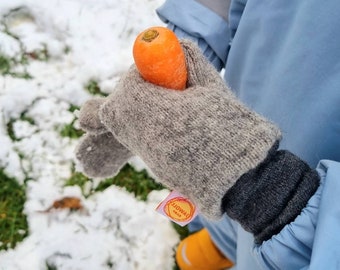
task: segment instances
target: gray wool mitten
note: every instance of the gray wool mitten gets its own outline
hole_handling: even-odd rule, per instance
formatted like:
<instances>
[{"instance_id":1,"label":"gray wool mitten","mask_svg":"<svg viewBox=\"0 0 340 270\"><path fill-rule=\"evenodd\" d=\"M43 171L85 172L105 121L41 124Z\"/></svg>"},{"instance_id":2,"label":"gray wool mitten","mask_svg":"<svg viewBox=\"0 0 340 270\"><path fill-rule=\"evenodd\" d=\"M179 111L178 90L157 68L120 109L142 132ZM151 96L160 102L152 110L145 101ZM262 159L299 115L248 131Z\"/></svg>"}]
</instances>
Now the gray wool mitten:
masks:
<instances>
[{"instance_id":1,"label":"gray wool mitten","mask_svg":"<svg viewBox=\"0 0 340 270\"><path fill-rule=\"evenodd\" d=\"M105 102L106 98L93 98L85 103L82 107L79 114L79 124L82 129L87 132L81 139L76 150L76 163L77 170L82 172L90 177L97 178L104 178L116 175L120 170L133 155L129 150L118 142L111 132L110 133L102 123L98 115L100 106Z\"/></svg>"},{"instance_id":2,"label":"gray wool mitten","mask_svg":"<svg viewBox=\"0 0 340 270\"><path fill-rule=\"evenodd\" d=\"M261 243L280 231L287 224L293 221L301 212L319 185L319 175L304 162L288 151L277 150L281 136L279 129L269 121L252 111L238 101L215 70L206 60L197 47L189 41L181 41L185 53L188 72L187 88L183 91L170 90L149 83L143 80L134 65L120 81L111 95L105 99L95 99L87 102L81 109L79 121L81 126L87 133L78 146L76 155L84 173L94 177L105 177L115 175L132 155L137 155L143 160L159 182L171 189L178 191L192 200L198 207L201 213L210 219L216 219L224 212L241 224L244 229L254 234L256 243Z\"/></svg>"},{"instance_id":3,"label":"gray wool mitten","mask_svg":"<svg viewBox=\"0 0 340 270\"><path fill-rule=\"evenodd\" d=\"M266 158L268 152L280 137L280 132L277 127L262 117L248 109L238 101L227 87L221 77L207 61L196 46L189 42L183 41L182 43L186 56L188 71L188 79L187 88L183 91L176 91L159 87L144 81L133 65L129 71L120 81L108 99L100 108L99 116L102 122L114 135L119 142L136 155L142 159L155 175L157 180L169 188L175 190L189 197L208 218L215 219L221 216L221 200L226 192L236 181L241 175L255 167Z\"/></svg>"}]
</instances>

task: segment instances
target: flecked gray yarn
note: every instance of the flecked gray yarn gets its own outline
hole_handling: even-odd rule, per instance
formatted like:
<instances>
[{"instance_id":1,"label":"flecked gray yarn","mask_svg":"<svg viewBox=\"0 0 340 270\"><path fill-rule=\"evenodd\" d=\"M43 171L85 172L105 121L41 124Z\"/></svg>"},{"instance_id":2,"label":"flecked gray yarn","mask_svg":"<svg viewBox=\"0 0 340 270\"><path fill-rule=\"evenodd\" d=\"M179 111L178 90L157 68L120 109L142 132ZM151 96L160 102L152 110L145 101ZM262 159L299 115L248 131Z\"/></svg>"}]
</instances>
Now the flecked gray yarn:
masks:
<instances>
[{"instance_id":1,"label":"flecked gray yarn","mask_svg":"<svg viewBox=\"0 0 340 270\"><path fill-rule=\"evenodd\" d=\"M206 60L197 47L189 41L181 41L185 52L189 76L187 87L184 91L178 91L162 88L144 81L134 65L120 81L114 91L100 107L99 116L101 121L117 140L134 154L139 156L153 172L157 180L169 188L176 190L187 196L196 203L201 212L207 217L213 219L219 218L221 214L221 201L224 195L240 176L256 166L266 158L269 150L280 137L280 132L277 127L264 118L248 109L236 99L215 70ZM97 160L93 157L91 161L94 175L100 174L102 158ZM78 154L83 155L82 150Z\"/></svg>"},{"instance_id":2,"label":"flecked gray yarn","mask_svg":"<svg viewBox=\"0 0 340 270\"><path fill-rule=\"evenodd\" d=\"M93 98L85 103L80 109L78 121L81 129L87 132L81 139L75 151L76 153L76 169L81 172L90 177L97 178L105 178L115 176L126 163L133 155L130 151L118 142L111 132L108 131L99 118L99 107L107 100L104 98Z\"/></svg>"},{"instance_id":3,"label":"flecked gray yarn","mask_svg":"<svg viewBox=\"0 0 340 270\"><path fill-rule=\"evenodd\" d=\"M115 176L126 163L133 155L130 151L119 143L111 132L105 132L107 133L95 134L87 134L81 138L80 142L77 147L76 152L76 166L77 170L82 172L90 177L103 179L108 177Z\"/></svg>"},{"instance_id":4,"label":"flecked gray yarn","mask_svg":"<svg viewBox=\"0 0 340 270\"><path fill-rule=\"evenodd\" d=\"M102 124L98 114L100 106L104 103L106 99L104 98L95 98L88 100L81 108L78 121L81 128L83 130L89 133L93 134L97 134L106 133L107 131L106 127Z\"/></svg>"}]
</instances>

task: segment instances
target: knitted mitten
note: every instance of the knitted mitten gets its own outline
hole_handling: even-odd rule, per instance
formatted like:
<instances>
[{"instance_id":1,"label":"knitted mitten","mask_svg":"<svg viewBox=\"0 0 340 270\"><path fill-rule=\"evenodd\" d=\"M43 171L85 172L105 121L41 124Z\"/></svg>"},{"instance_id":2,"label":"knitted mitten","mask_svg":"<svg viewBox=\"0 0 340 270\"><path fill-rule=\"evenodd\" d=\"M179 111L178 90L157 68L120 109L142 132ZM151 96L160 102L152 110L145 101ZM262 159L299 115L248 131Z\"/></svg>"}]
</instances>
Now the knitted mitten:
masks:
<instances>
[{"instance_id":1,"label":"knitted mitten","mask_svg":"<svg viewBox=\"0 0 340 270\"><path fill-rule=\"evenodd\" d=\"M114 134L106 141L92 140L87 147L79 147L77 156L82 158L82 163L91 168L91 175L101 175L103 168L107 167L106 173L116 171L115 160L123 161L132 153L139 156L151 170L158 181L169 188L178 191L192 200L206 217L216 219L224 212L237 221L248 231L253 233L257 242L265 240L281 230L284 225L292 221L301 211L318 186L319 180L317 173L309 168L305 163L287 151L277 151L281 136L278 128L266 119L249 109L237 100L215 69L209 64L196 46L190 42L181 41L186 56L188 75L187 88L183 91L170 90L149 83L143 80L134 66L122 78L111 95L100 105L91 110L84 110L82 115L90 115L85 122L93 123L87 126L89 132L106 130ZM85 151L89 148L93 149L92 155ZM99 150L94 150L97 145Z\"/></svg>"},{"instance_id":2,"label":"knitted mitten","mask_svg":"<svg viewBox=\"0 0 340 270\"><path fill-rule=\"evenodd\" d=\"M182 45L185 50L189 75L187 89L180 91L165 89L144 81L133 65L129 71L121 80L114 91L100 108L99 115L102 122L114 135L119 142L136 155L140 157L156 176L159 181L169 188L176 190L192 199L198 206L201 211L210 218L218 218L221 214L221 200L226 192L236 181L241 175L255 167L267 157L268 152L280 137L280 132L272 123L248 109L237 100L216 71L206 60L197 47L190 43L184 41Z\"/></svg>"}]
</instances>

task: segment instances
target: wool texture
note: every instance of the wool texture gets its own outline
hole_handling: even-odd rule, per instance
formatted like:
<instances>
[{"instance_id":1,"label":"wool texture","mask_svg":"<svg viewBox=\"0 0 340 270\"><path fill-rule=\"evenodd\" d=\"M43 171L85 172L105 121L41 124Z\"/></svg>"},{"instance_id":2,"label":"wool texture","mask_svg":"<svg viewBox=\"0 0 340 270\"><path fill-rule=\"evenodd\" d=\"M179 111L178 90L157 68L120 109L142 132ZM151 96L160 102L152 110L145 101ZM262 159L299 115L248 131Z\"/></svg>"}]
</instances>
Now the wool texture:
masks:
<instances>
[{"instance_id":1,"label":"wool texture","mask_svg":"<svg viewBox=\"0 0 340 270\"><path fill-rule=\"evenodd\" d=\"M105 98L95 98L88 100L81 108L78 121L81 129L91 134L99 134L108 132L106 128L102 123L98 115L100 106L105 102Z\"/></svg>"},{"instance_id":2,"label":"wool texture","mask_svg":"<svg viewBox=\"0 0 340 270\"><path fill-rule=\"evenodd\" d=\"M320 180L318 173L299 158L288 151L281 150L277 152L275 145L264 162L240 177L233 187L226 193L222 201L222 208L230 217L238 221L246 231L253 233L255 238L255 242L259 244L280 232L283 227L293 221L299 215L319 186Z\"/></svg>"},{"instance_id":3,"label":"wool texture","mask_svg":"<svg viewBox=\"0 0 340 270\"><path fill-rule=\"evenodd\" d=\"M211 219L221 218L221 202L224 195L243 174L254 168L266 158L270 149L281 136L279 129L268 120L250 110L237 100L218 73L207 61L201 53L196 45L187 41L181 41L186 56L188 72L188 79L187 88L183 91L177 91L160 87L149 83L142 79L135 66L132 66L116 87L114 91L100 107L99 116L102 124L113 134L117 141L143 160L155 175L157 180L169 188L180 192L192 200L198 207L202 214ZM99 171L103 160L98 160L97 165Z\"/></svg>"},{"instance_id":4,"label":"wool texture","mask_svg":"<svg viewBox=\"0 0 340 270\"><path fill-rule=\"evenodd\" d=\"M101 179L109 177L115 176L126 163L133 155L129 150L118 142L111 132L105 132L107 133L95 134L87 134L81 138L80 142L76 149L76 166L77 170L82 172L89 177Z\"/></svg>"}]
</instances>

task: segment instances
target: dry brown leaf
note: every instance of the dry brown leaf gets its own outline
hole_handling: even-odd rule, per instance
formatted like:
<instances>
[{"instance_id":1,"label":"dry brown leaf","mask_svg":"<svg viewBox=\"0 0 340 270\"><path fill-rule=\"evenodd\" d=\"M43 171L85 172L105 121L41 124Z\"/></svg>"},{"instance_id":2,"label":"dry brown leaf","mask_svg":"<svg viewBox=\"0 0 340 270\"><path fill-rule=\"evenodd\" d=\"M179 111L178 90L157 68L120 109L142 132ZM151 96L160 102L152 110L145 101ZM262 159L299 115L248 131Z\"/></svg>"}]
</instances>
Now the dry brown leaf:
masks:
<instances>
[{"instance_id":1,"label":"dry brown leaf","mask_svg":"<svg viewBox=\"0 0 340 270\"><path fill-rule=\"evenodd\" d=\"M53 209L62 209L77 210L81 210L84 208L82 204L80 199L76 197L65 197L59 200L55 200L51 206L45 210L40 212L48 212Z\"/></svg>"}]
</instances>

